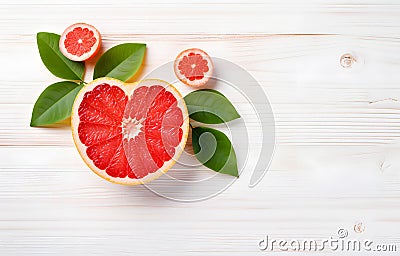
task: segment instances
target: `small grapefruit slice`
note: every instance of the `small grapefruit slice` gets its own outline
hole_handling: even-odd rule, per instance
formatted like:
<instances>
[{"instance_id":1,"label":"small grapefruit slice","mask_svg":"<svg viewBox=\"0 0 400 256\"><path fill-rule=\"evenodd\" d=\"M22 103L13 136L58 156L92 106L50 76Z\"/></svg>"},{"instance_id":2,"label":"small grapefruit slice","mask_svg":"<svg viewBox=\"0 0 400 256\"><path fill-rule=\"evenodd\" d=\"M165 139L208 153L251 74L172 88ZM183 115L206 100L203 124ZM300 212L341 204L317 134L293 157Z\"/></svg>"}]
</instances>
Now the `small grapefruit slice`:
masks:
<instances>
[{"instance_id":1,"label":"small grapefruit slice","mask_svg":"<svg viewBox=\"0 0 400 256\"><path fill-rule=\"evenodd\" d=\"M199 87L205 85L208 81L212 75L213 69L213 65L212 61L210 57L207 53L200 49L192 48L181 52L175 60L174 65L174 70L175 74L179 80L185 84L190 86Z\"/></svg>"},{"instance_id":2,"label":"small grapefruit slice","mask_svg":"<svg viewBox=\"0 0 400 256\"><path fill-rule=\"evenodd\" d=\"M68 27L62 34L59 42L59 46L60 50L64 56L71 60L76 61L83 61L87 60L91 58L97 54L100 48L101 44L101 36L99 32L96 28L91 25L83 23L77 23Z\"/></svg>"},{"instance_id":3,"label":"small grapefruit slice","mask_svg":"<svg viewBox=\"0 0 400 256\"><path fill-rule=\"evenodd\" d=\"M82 158L90 168L101 177L111 182L128 185L143 184L156 178L169 170L182 153L187 139L189 127L189 121L187 109L181 95L173 86L162 80L148 79L137 83L127 84L113 78L99 78L85 85L79 93L74 102L72 113L72 132L75 144Z\"/></svg>"}]
</instances>

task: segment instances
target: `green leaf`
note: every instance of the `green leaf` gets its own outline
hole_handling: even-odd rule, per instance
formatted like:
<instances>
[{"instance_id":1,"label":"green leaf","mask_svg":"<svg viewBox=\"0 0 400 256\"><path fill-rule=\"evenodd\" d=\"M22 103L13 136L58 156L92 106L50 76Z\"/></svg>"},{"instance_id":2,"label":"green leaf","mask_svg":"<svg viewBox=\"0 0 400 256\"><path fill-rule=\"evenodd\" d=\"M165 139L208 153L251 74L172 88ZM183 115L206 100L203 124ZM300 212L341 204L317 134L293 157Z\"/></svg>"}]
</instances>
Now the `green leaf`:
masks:
<instances>
[{"instance_id":1,"label":"green leaf","mask_svg":"<svg viewBox=\"0 0 400 256\"><path fill-rule=\"evenodd\" d=\"M118 79L122 81L126 81L134 75L139 69L143 61L146 48L146 44L130 43L125 44L117 45L106 51L98 61L95 66L93 78L94 79L101 77L109 77Z\"/></svg>"},{"instance_id":2,"label":"green leaf","mask_svg":"<svg viewBox=\"0 0 400 256\"><path fill-rule=\"evenodd\" d=\"M80 90L84 86L68 81L63 81L51 85L46 88L41 94L34 105L30 126L40 126L54 123L63 120L67 118L71 115L72 107L76 96Z\"/></svg>"},{"instance_id":3,"label":"green leaf","mask_svg":"<svg viewBox=\"0 0 400 256\"><path fill-rule=\"evenodd\" d=\"M193 148L197 158L202 164L211 169L217 172L228 174L233 176L238 177L238 170L236 156L234 149L228 137L223 133L217 130L209 128L203 127L197 127L192 129L192 142Z\"/></svg>"},{"instance_id":4,"label":"green leaf","mask_svg":"<svg viewBox=\"0 0 400 256\"><path fill-rule=\"evenodd\" d=\"M39 32L37 35L37 43L40 55L42 60L44 64L51 73L56 76L60 78L74 80L82 80L84 71L84 62L76 62L68 59L60 52L59 48L59 44L60 36L56 34L44 32Z\"/></svg>"},{"instance_id":5,"label":"green leaf","mask_svg":"<svg viewBox=\"0 0 400 256\"><path fill-rule=\"evenodd\" d=\"M185 96L184 99L188 108L189 116L194 120L202 123L209 124L218 124L231 121L235 119L240 118L240 116L230 101L221 93L215 90L209 89L200 89L192 92Z\"/></svg>"}]
</instances>

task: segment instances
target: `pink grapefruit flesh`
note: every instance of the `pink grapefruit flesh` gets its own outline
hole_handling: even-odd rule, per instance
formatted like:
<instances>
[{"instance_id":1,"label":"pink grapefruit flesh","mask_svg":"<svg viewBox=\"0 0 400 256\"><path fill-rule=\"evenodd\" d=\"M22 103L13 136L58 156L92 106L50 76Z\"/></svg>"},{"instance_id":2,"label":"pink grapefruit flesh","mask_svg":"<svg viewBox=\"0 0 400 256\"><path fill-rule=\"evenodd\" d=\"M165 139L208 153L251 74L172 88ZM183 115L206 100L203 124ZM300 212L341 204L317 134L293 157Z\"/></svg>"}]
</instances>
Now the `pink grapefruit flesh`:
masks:
<instances>
[{"instance_id":1,"label":"pink grapefruit flesh","mask_svg":"<svg viewBox=\"0 0 400 256\"><path fill-rule=\"evenodd\" d=\"M200 49L192 48L193 49L188 49L180 53L177 57L174 63L174 70L175 74L180 81L187 85L197 87L204 86L209 80L212 75L213 71L213 65L212 61L210 57L207 53Z\"/></svg>"},{"instance_id":2,"label":"pink grapefruit flesh","mask_svg":"<svg viewBox=\"0 0 400 256\"><path fill-rule=\"evenodd\" d=\"M145 80L134 84L125 84L119 80L108 78L99 78L86 85L77 96L73 107L72 126L74 140L80 154L88 166L97 174L103 178L112 182L129 185L142 184L154 179L161 175L170 169L182 152L187 139L189 122L186 105L178 91L165 81L152 79Z\"/></svg>"},{"instance_id":3,"label":"pink grapefruit flesh","mask_svg":"<svg viewBox=\"0 0 400 256\"><path fill-rule=\"evenodd\" d=\"M99 32L96 28L91 25L83 23L77 23L68 27L62 34L59 43L59 48L63 55L70 59L74 61L83 61L87 60L91 58L97 54L101 46L101 36Z\"/></svg>"}]
</instances>

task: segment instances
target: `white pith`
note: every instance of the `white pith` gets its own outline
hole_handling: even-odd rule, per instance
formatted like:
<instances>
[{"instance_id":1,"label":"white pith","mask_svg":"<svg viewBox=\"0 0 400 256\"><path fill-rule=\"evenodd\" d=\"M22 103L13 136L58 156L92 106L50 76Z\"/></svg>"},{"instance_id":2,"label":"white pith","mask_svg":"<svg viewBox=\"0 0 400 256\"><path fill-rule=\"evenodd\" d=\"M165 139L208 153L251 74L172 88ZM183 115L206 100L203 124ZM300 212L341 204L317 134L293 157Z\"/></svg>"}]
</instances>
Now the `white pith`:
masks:
<instances>
[{"instance_id":1,"label":"white pith","mask_svg":"<svg viewBox=\"0 0 400 256\"><path fill-rule=\"evenodd\" d=\"M185 146L189 129L189 120L186 106L179 92L171 85L164 81L156 79L147 79L136 83L126 84L118 80L110 78L99 78L85 85L79 93L75 100L72 111L71 119L72 133L75 144L81 156L85 162L96 174L105 179L112 182L127 185L143 184L155 179L169 170L180 156L182 153ZM140 86L161 85L174 95L178 102L178 106L181 110L183 115L183 123L181 127L183 134L182 139L177 147L175 148L176 152L172 159L164 163L162 167L155 172L149 174L143 178L139 179L132 179L128 177L122 178L117 178L107 175L106 170L102 170L96 167L91 159L87 156L86 151L87 147L80 141L78 132L77 130L79 126L79 119L78 112L79 104L82 100L86 92L93 90L98 85L102 84L107 83L111 85L116 85L125 91L126 95L131 95L134 89ZM126 134L123 132L123 137L128 136L128 138L133 138L139 134L138 129L138 123L142 124L142 122L135 123L137 120L130 118L121 121L121 126L123 126L125 121L126 124L131 123L133 126L131 131L125 130Z\"/></svg>"},{"instance_id":2,"label":"white pith","mask_svg":"<svg viewBox=\"0 0 400 256\"><path fill-rule=\"evenodd\" d=\"M141 130L143 126L142 124L143 120L136 120L136 118L133 118L133 120L130 116L129 118L123 118L121 128L122 126L122 130L123 138L126 139L130 140L135 138L140 132L144 132Z\"/></svg>"}]
</instances>

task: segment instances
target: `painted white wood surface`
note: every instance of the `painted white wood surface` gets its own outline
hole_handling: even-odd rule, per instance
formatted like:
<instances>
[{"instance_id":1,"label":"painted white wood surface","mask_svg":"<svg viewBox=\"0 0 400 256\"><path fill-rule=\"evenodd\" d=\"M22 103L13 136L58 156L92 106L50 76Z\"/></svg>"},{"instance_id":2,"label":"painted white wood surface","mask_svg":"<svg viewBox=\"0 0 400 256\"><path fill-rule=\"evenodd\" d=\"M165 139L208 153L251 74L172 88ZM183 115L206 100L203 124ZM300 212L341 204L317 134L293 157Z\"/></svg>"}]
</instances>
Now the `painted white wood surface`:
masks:
<instances>
[{"instance_id":1,"label":"painted white wood surface","mask_svg":"<svg viewBox=\"0 0 400 256\"><path fill-rule=\"evenodd\" d=\"M169 3L162 1L84 1L72 0L64 3L52 1L2 1L0 5L0 131L0 255L204 255L252 255L268 253L258 251L257 242L266 235L284 239L326 238L336 234L337 228L348 228L353 238L370 238L377 242L400 244L400 120L400 5L398 1L313 0L302 3L294 0L276 1L270 0L258 1L226 0L189 2L178 0ZM148 46L145 66L142 75L173 59L180 50L192 47L201 47L212 55L230 60L244 67L261 83L270 100L276 119L277 138L276 151L269 171L257 188L248 188L249 174L245 173L232 187L213 199L195 203L178 203L159 198L142 187L124 187L108 183L95 176L83 163L74 148L69 128L64 125L51 129L29 127L30 114L35 100L46 86L57 80L43 66L36 48L35 34L40 31L60 32L71 23L80 21L91 23L103 31L105 48L127 41L146 42ZM365 62L351 69L342 69L339 64L340 55L350 50ZM361 235L350 231L357 222L363 222L366 229ZM245 104L239 100L231 99L239 109Z\"/></svg>"}]
</instances>

